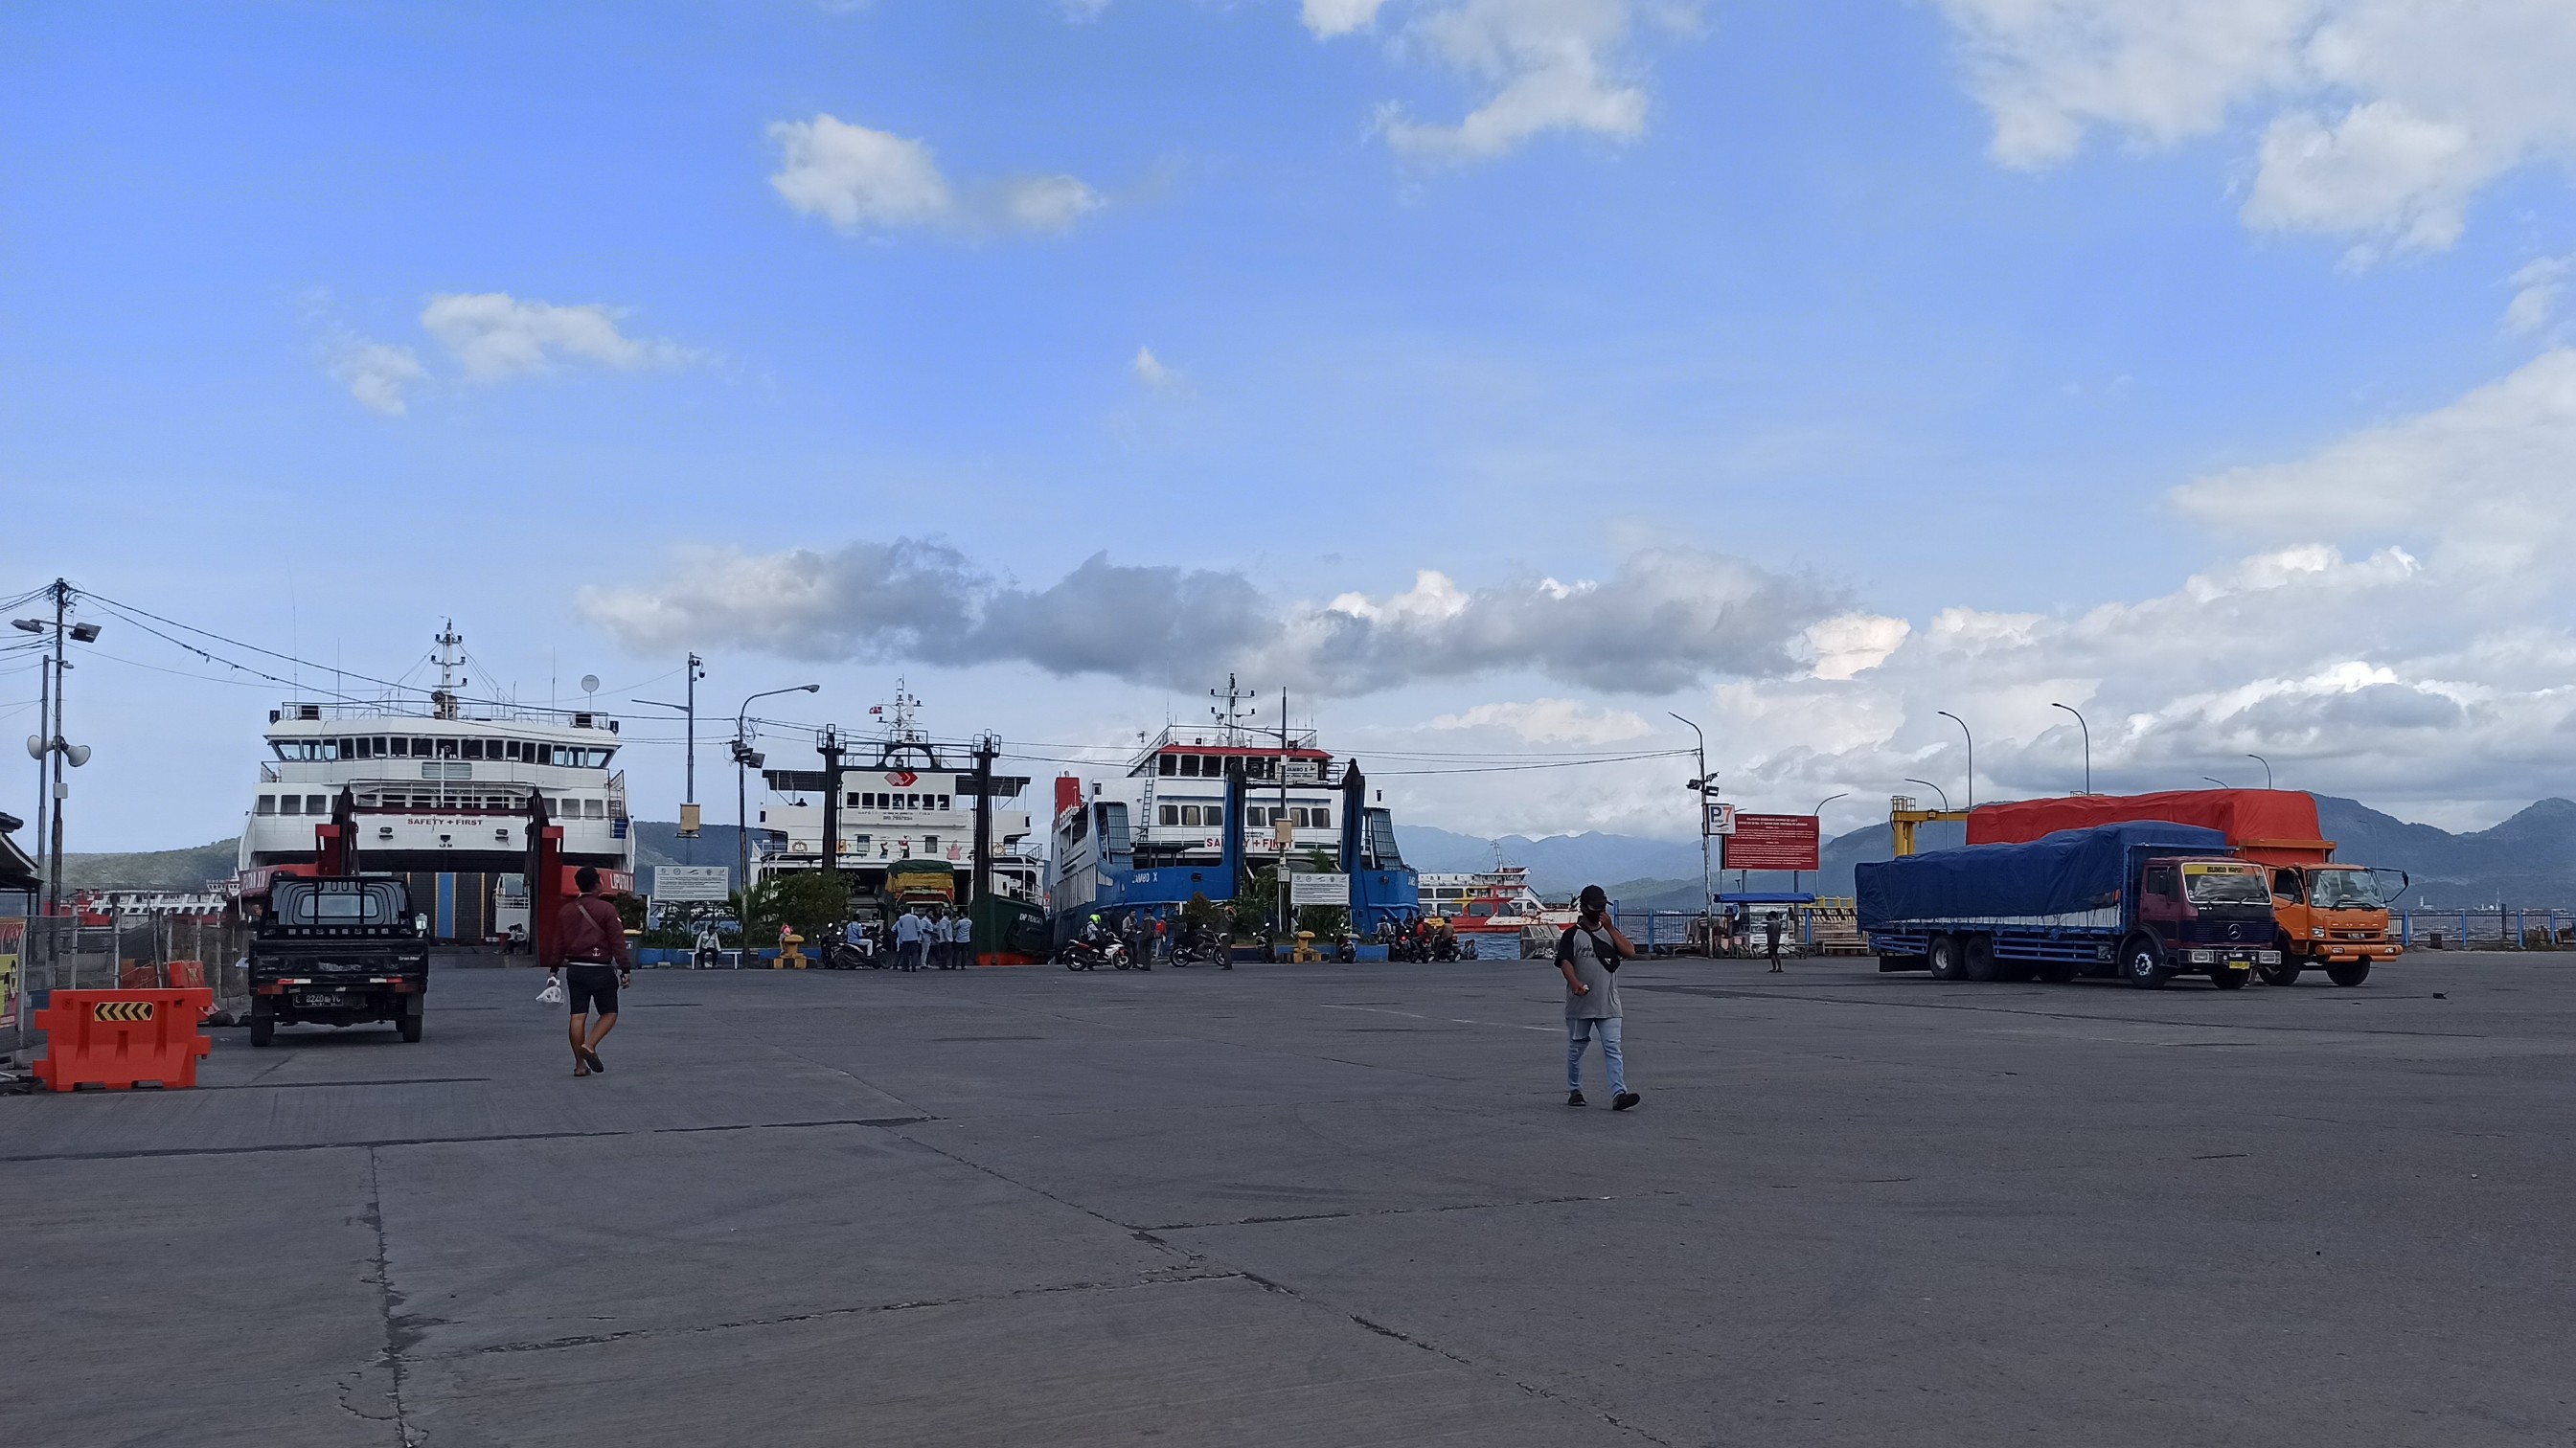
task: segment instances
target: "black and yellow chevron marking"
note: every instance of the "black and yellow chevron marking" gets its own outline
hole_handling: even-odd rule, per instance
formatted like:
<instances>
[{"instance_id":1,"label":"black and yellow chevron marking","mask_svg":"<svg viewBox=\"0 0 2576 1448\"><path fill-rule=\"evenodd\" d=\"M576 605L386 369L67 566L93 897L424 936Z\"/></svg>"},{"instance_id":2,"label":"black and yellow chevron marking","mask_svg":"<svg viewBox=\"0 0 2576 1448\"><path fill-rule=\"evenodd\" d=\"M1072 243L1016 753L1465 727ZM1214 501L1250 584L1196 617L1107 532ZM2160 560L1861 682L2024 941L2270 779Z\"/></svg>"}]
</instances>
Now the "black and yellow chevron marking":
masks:
<instances>
[{"instance_id":1,"label":"black and yellow chevron marking","mask_svg":"<svg viewBox=\"0 0 2576 1448\"><path fill-rule=\"evenodd\" d=\"M100 1022L139 1022L153 1019L156 1007L153 1001L104 1001L94 1003L94 1020Z\"/></svg>"}]
</instances>

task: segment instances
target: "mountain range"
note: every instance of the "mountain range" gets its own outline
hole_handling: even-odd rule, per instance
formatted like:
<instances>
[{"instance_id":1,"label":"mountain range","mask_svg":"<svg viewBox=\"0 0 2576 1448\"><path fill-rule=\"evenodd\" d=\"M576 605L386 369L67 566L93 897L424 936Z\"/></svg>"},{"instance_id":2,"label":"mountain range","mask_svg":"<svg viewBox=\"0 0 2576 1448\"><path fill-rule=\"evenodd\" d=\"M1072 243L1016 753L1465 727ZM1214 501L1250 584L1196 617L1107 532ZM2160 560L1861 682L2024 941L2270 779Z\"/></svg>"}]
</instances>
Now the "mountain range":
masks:
<instances>
[{"instance_id":1,"label":"mountain range","mask_svg":"<svg viewBox=\"0 0 2576 1448\"><path fill-rule=\"evenodd\" d=\"M2545 798L2486 830L2457 833L2397 819L2348 798L2316 795L2324 837L2337 842L2337 860L2402 870L2411 878L2404 904L2428 909L2576 904L2576 801ZM1398 825L1398 838L1409 865L1420 871L1461 873L1492 869L1498 862L1528 866L1532 887L1550 898L1568 896L1585 884L1601 883L1628 908L1695 909L1701 891L1699 842L1600 833L1486 838L1426 826ZM65 855L65 882L74 888L194 888L232 873L236 842L229 839L173 851ZM734 827L711 825L695 840L682 840L674 823L638 820L636 827L639 870L659 864L731 864L737 847ZM1830 839L1822 849L1822 870L1799 876L1796 887L1826 896L1852 894L1854 865L1891 857L1890 827L1879 823ZM1750 872L1741 885L1728 873L1719 889L1787 890L1792 882L1785 872ZM1963 843L1959 825L1923 825L1920 848L1946 848Z\"/></svg>"}]
</instances>

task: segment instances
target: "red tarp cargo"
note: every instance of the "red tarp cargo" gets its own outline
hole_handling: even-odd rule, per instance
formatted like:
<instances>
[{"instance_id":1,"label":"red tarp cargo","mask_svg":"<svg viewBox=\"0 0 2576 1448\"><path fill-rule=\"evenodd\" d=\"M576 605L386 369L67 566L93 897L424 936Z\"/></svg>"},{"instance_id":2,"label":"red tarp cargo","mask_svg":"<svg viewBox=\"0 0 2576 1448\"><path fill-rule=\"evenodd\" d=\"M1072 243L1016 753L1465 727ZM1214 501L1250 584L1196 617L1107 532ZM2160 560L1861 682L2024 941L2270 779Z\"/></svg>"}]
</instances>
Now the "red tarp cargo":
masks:
<instances>
[{"instance_id":1,"label":"red tarp cargo","mask_svg":"<svg viewBox=\"0 0 2576 1448\"><path fill-rule=\"evenodd\" d=\"M2270 864L2323 863L2331 857L2332 843L2324 840L2314 799L2304 792L2244 789L2163 792L2133 796L2076 796L1981 806L1971 811L1967 824L1967 844L2024 843L2053 832L2127 821L2163 821L2218 830L2246 857Z\"/></svg>"}]
</instances>

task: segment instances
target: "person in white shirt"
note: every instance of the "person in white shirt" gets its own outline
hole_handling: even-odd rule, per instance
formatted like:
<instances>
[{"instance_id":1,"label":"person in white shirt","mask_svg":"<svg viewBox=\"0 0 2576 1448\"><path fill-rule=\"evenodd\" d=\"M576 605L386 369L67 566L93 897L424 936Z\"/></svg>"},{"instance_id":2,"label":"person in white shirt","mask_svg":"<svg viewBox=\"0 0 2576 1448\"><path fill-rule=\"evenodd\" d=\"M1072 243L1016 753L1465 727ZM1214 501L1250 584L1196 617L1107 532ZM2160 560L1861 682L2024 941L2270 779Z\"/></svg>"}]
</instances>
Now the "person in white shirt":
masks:
<instances>
[{"instance_id":1,"label":"person in white shirt","mask_svg":"<svg viewBox=\"0 0 2576 1448\"><path fill-rule=\"evenodd\" d=\"M906 910L896 919L897 969L910 971L921 969L926 943L926 923L916 911Z\"/></svg>"},{"instance_id":2,"label":"person in white shirt","mask_svg":"<svg viewBox=\"0 0 2576 1448\"><path fill-rule=\"evenodd\" d=\"M952 917L949 923L949 936L951 943L952 966L958 969L966 969L974 964L972 945L972 923L967 913L961 908Z\"/></svg>"}]
</instances>

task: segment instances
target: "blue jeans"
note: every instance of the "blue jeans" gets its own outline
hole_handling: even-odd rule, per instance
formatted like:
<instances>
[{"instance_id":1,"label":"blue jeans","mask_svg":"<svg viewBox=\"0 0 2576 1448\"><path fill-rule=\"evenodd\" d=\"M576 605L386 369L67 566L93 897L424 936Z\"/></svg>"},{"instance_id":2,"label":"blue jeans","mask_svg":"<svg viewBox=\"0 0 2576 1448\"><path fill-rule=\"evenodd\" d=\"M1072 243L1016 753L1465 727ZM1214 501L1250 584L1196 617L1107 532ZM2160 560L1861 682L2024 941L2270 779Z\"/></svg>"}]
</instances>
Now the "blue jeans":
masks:
<instances>
[{"instance_id":1,"label":"blue jeans","mask_svg":"<svg viewBox=\"0 0 2576 1448\"><path fill-rule=\"evenodd\" d=\"M1576 1019L1568 1021L1567 1081L1569 1092L1582 1090L1582 1066L1586 1048L1592 1036L1598 1034L1610 1089L1614 1096L1625 1092L1620 1019Z\"/></svg>"}]
</instances>

